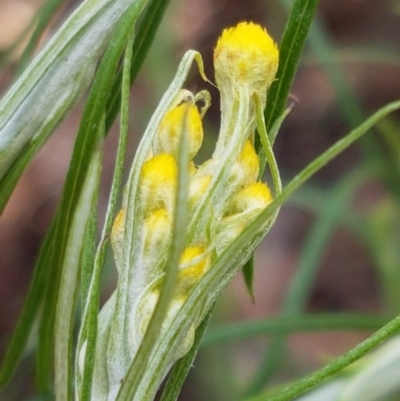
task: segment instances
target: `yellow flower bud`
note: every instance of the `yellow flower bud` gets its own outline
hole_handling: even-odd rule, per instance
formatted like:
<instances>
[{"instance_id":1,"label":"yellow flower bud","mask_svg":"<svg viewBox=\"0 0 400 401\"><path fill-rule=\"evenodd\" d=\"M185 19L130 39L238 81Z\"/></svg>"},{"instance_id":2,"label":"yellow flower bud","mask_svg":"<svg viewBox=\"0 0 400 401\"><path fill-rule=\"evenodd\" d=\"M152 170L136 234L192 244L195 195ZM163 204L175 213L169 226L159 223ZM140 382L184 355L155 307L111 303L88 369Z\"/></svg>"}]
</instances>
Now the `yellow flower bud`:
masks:
<instances>
[{"instance_id":1,"label":"yellow flower bud","mask_svg":"<svg viewBox=\"0 0 400 401\"><path fill-rule=\"evenodd\" d=\"M261 98L265 97L265 92L274 80L278 65L279 53L276 45L265 29L258 25L253 23L242 22L235 27L224 30L218 41L214 54L215 77L217 85L222 92L228 87L228 94L234 85L244 86L250 89L250 94L254 92L259 92Z\"/></svg>"},{"instance_id":2,"label":"yellow flower bud","mask_svg":"<svg viewBox=\"0 0 400 401\"><path fill-rule=\"evenodd\" d=\"M237 182L240 186L247 186L257 180L259 171L259 158L250 140L247 140L244 145L243 149L238 158L238 162L234 164L233 170L233 174L236 178Z\"/></svg>"},{"instance_id":3,"label":"yellow flower bud","mask_svg":"<svg viewBox=\"0 0 400 401\"><path fill-rule=\"evenodd\" d=\"M210 262L209 257L206 253L206 248L203 246L188 246L184 251L181 256L180 261L181 270L178 279L178 292L183 293L188 292L195 283L197 283L204 273L208 270Z\"/></svg>"},{"instance_id":4,"label":"yellow flower bud","mask_svg":"<svg viewBox=\"0 0 400 401\"><path fill-rule=\"evenodd\" d=\"M164 117L161 123L156 136L153 147L154 154L163 153L168 153L174 155L178 153L180 137L184 129L187 129L189 147L188 151L190 159L194 157L200 148L203 140L203 128L200 114L195 104L190 99L178 105L167 112Z\"/></svg>"},{"instance_id":5,"label":"yellow flower bud","mask_svg":"<svg viewBox=\"0 0 400 401\"><path fill-rule=\"evenodd\" d=\"M142 207L146 209L145 211L150 212L153 210L161 208L165 208L169 211L172 210L177 186L178 168L175 159L172 155L164 153L153 157L143 164L141 175L141 195Z\"/></svg>"},{"instance_id":6,"label":"yellow flower bud","mask_svg":"<svg viewBox=\"0 0 400 401\"><path fill-rule=\"evenodd\" d=\"M232 199L228 208L228 215L235 214L245 212L257 209L262 209L266 207L271 203L272 199L271 192L269 188L266 184L261 182L251 184L236 194Z\"/></svg>"},{"instance_id":7,"label":"yellow flower bud","mask_svg":"<svg viewBox=\"0 0 400 401\"><path fill-rule=\"evenodd\" d=\"M143 234L145 238L145 249L144 247L145 254L152 253L158 258L162 257L164 247L168 244L171 233L171 220L170 215L165 208L161 208L154 211L145 219L143 227Z\"/></svg>"}]
</instances>

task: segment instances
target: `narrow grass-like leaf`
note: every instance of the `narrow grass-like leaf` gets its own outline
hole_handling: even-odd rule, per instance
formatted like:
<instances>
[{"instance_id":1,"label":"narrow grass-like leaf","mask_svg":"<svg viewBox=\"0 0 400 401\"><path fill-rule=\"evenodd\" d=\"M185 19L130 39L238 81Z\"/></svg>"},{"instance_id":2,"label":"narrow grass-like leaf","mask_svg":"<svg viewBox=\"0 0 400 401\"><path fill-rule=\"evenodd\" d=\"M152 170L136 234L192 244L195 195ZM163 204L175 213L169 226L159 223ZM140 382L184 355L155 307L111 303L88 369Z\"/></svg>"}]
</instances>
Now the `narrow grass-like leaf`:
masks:
<instances>
[{"instance_id":1,"label":"narrow grass-like leaf","mask_svg":"<svg viewBox=\"0 0 400 401\"><path fill-rule=\"evenodd\" d=\"M254 255L252 255L249 260L245 263L242 269L243 276L247 290L253 302L255 301L254 288L253 284L254 278Z\"/></svg>"},{"instance_id":2,"label":"narrow grass-like leaf","mask_svg":"<svg viewBox=\"0 0 400 401\"><path fill-rule=\"evenodd\" d=\"M297 273L293 280L284 305L284 310L288 313L298 313L302 311L306 305L311 288L315 280L316 273L334 230L337 226L338 217L343 209L360 186L369 176L368 171L357 169L350 173L331 189L329 198L320 213L310 233L307 241L304 245L300 258Z\"/></svg>"},{"instance_id":3,"label":"narrow grass-like leaf","mask_svg":"<svg viewBox=\"0 0 400 401\"><path fill-rule=\"evenodd\" d=\"M196 331L194 342L189 352L182 358L178 360L172 369L162 394L160 401L176 401L185 380L192 366L204 334L208 326L214 308L211 309Z\"/></svg>"},{"instance_id":4,"label":"narrow grass-like leaf","mask_svg":"<svg viewBox=\"0 0 400 401\"><path fill-rule=\"evenodd\" d=\"M132 61L130 75L130 83L132 86L150 48L166 10L170 0L150 0L142 17L140 23L132 49ZM107 107L106 126L106 133L110 129L116 117L120 107L121 85L122 73L120 70L114 82L109 99Z\"/></svg>"},{"instance_id":5,"label":"narrow grass-like leaf","mask_svg":"<svg viewBox=\"0 0 400 401\"><path fill-rule=\"evenodd\" d=\"M306 376L302 379L296 381L274 395L264 394L249 398L245 401L290 401L310 390L325 380L331 377L353 363L378 346L384 341L388 339L400 330L400 316L398 316L368 338L349 351L339 357L319 370Z\"/></svg>"},{"instance_id":6,"label":"narrow grass-like leaf","mask_svg":"<svg viewBox=\"0 0 400 401\"><path fill-rule=\"evenodd\" d=\"M171 242L168 259L165 269L165 274L159 297L149 323L144 337L117 396L117 401L130 401L134 399L144 401L146 398L137 393L143 374L147 367L150 358L152 354L154 345L158 337L168 310L169 305L174 295L179 269L179 260L185 247L187 238L186 237L188 222L189 163L188 146L187 113L181 125L180 145L178 155L178 181L176 199L174 209L174 214L172 232L173 241ZM159 384L155 379L152 384L154 389L146 390L154 394Z\"/></svg>"},{"instance_id":7,"label":"narrow grass-like leaf","mask_svg":"<svg viewBox=\"0 0 400 401\"><path fill-rule=\"evenodd\" d=\"M290 89L297 67L313 18L316 8L318 4L318 0L295 0L279 47L280 56L279 57L279 66L275 80L268 92L267 106L265 112L265 118L267 131L270 130L275 120L283 114Z\"/></svg>"},{"instance_id":8,"label":"narrow grass-like leaf","mask_svg":"<svg viewBox=\"0 0 400 401\"><path fill-rule=\"evenodd\" d=\"M73 364L72 349L73 329L76 295L78 291L78 281L82 249L93 206L97 206L97 202L103 154L103 143L102 138L98 138L98 143L97 147L90 156L90 163L87 170L83 187L80 192L78 201L74 209L71 222L68 228L61 273L59 290L57 296L56 312L54 321L55 355L54 365L55 369L55 389L56 399L60 401L67 401L72 400L72 370ZM104 134L100 127L100 133Z\"/></svg>"},{"instance_id":9,"label":"narrow grass-like leaf","mask_svg":"<svg viewBox=\"0 0 400 401\"><path fill-rule=\"evenodd\" d=\"M275 335L285 335L298 333L320 331L345 330L354 331L377 330L386 324L390 319L386 317L352 313L329 314L318 314L295 316L281 316L262 320L239 323L211 329L205 336L200 347L205 347L225 344L231 341L246 340L256 336Z\"/></svg>"},{"instance_id":10,"label":"narrow grass-like leaf","mask_svg":"<svg viewBox=\"0 0 400 401\"><path fill-rule=\"evenodd\" d=\"M121 115L120 134L115 168L108 206L100 244L95 259L93 275L92 275L87 306L83 315L82 324L77 350L76 365L76 369L79 370L79 353L86 341L84 365L81 381L76 383L80 395L79 399L82 401L89 401L91 395L93 371L94 367L97 332L101 277L104 265L109 234L115 213L120 188L122 181L128 134L129 122L130 75L132 55L132 44L134 40L134 32L133 30L127 42L123 66L123 73L121 99Z\"/></svg>"},{"instance_id":11,"label":"narrow grass-like leaf","mask_svg":"<svg viewBox=\"0 0 400 401\"><path fill-rule=\"evenodd\" d=\"M274 124L278 121L278 128L286 115L285 112L286 102L297 67L313 18L319 0L295 0L280 43L279 50L279 65L275 80L268 91L266 107L264 111L265 123L266 132L270 132L270 141L273 146L278 130ZM263 174L266 164L265 153L257 147L260 155L260 173Z\"/></svg>"},{"instance_id":12,"label":"narrow grass-like leaf","mask_svg":"<svg viewBox=\"0 0 400 401\"><path fill-rule=\"evenodd\" d=\"M87 225L87 231L85 236L85 240L83 245L81 263L81 280L80 284L81 300L81 310L84 310L86 305L87 300L91 281L92 279L95 261L97 240L97 237L98 199L94 199L92 207L92 212L89 218L89 221Z\"/></svg>"},{"instance_id":13,"label":"narrow grass-like leaf","mask_svg":"<svg viewBox=\"0 0 400 401\"><path fill-rule=\"evenodd\" d=\"M13 374L22 355L26 345L34 323L37 317L43 302L44 294L43 288L46 288L50 280L50 276L49 261L52 257L51 252L53 245L50 243L53 241L54 223L46 237L44 245L39 255L37 263L38 267L34 272L29 291L25 301L24 307L19 318L2 364L0 374L0 387L2 387L9 381Z\"/></svg>"},{"instance_id":14,"label":"narrow grass-like leaf","mask_svg":"<svg viewBox=\"0 0 400 401\"><path fill-rule=\"evenodd\" d=\"M274 186L276 196L282 191L282 184L279 171L275 157L272 149L272 145L267 132L261 102L256 93L253 97L256 113L257 127L260 139L266 159L268 163ZM281 117L278 117L278 120L281 120Z\"/></svg>"},{"instance_id":15,"label":"narrow grass-like leaf","mask_svg":"<svg viewBox=\"0 0 400 401\"><path fill-rule=\"evenodd\" d=\"M139 15L148 0L99 0L97 1L85 1L70 17L38 55L0 102L0 210L3 209L20 175L29 161L54 129L90 85L98 62L116 28L130 7L134 7Z\"/></svg>"},{"instance_id":16,"label":"narrow grass-like leaf","mask_svg":"<svg viewBox=\"0 0 400 401\"><path fill-rule=\"evenodd\" d=\"M104 136L104 129L101 125L105 111L106 102L119 61L128 36L140 11L135 2L125 14L118 31L114 36L99 67L82 119L64 189L64 195L61 204L58 223L55 234L54 258L53 263L55 269L53 285L49 289L45 305L44 318L42 323L39 347L39 355L51 356L51 339L53 335L55 315L55 307L64 260L69 228L73 218L75 209L83 187L90 160L90 155L95 151L100 136ZM37 370L47 372L49 361L41 358ZM45 373L39 377L47 377ZM57 319L63 319L59 315Z\"/></svg>"},{"instance_id":17,"label":"narrow grass-like leaf","mask_svg":"<svg viewBox=\"0 0 400 401\"><path fill-rule=\"evenodd\" d=\"M278 117L274 122L271 128L268 132L269 141L272 147L273 147L276 138L280 128L283 122L286 117L291 111L292 107L288 107L281 116ZM263 179L262 178L264 174L267 163L266 155L262 144L259 135L256 138L255 146L259 156L260 162L259 179Z\"/></svg>"},{"instance_id":18,"label":"narrow grass-like leaf","mask_svg":"<svg viewBox=\"0 0 400 401\"><path fill-rule=\"evenodd\" d=\"M266 129L263 111L261 101L256 92L253 96L254 105L256 112L256 117L258 133L258 137L260 141L261 147L259 151L260 159L260 170L259 175L261 179L265 169L266 163L268 163L274 186L275 191L275 195L280 193L282 189L282 185L278 167L272 148L272 142L271 142ZM254 302L253 280L254 276L254 255L252 255L244 266L243 271L246 286ZM281 123L288 112L288 111L277 119L271 131L277 132ZM272 134L271 138L275 139L276 134ZM275 219L277 217L278 211L275 216Z\"/></svg>"},{"instance_id":19,"label":"narrow grass-like leaf","mask_svg":"<svg viewBox=\"0 0 400 401\"><path fill-rule=\"evenodd\" d=\"M209 310L232 277L236 274L239 266L232 270L232 265L237 260L243 261L244 258L249 257L260 240L254 240L254 233L259 231L271 218L279 207L303 184L314 174L371 128L377 122L392 112L400 108L400 102L394 102L381 109L345 137L330 148L309 165L290 182L287 186L259 216L250 224L241 233L226 249L219 257L211 269L205 274L200 282L192 291L183 306L179 311L161 341L154 350L152 358L153 363L148 365L146 370L141 372L143 389L138 392L139 396L149 387L149 383L160 381L168 365L168 355L177 345L198 312L200 304L205 311Z\"/></svg>"},{"instance_id":20,"label":"narrow grass-like leaf","mask_svg":"<svg viewBox=\"0 0 400 401\"><path fill-rule=\"evenodd\" d=\"M311 290L315 281L317 272L324 253L328 246L329 241L337 225L338 217L343 209L349 201L349 199L368 176L367 174L362 174L358 169L330 189L330 194L320 213L319 217L311 230L305 243L302 248L302 252L299 259L299 264L287 293L282 312L282 316L292 316L301 313L306 305ZM250 395L258 393L265 385L283 360L286 340L285 336L279 335L268 344L264 358L250 387L248 394Z\"/></svg>"}]
</instances>

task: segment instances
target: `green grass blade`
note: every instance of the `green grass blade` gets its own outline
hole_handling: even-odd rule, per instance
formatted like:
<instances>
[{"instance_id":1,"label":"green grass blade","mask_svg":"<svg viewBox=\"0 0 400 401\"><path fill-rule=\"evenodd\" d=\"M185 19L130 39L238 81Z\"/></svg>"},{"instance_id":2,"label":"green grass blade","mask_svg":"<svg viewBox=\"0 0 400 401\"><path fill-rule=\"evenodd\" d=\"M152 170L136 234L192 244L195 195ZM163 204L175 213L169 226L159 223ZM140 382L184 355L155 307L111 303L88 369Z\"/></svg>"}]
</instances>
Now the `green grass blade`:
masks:
<instances>
[{"instance_id":1,"label":"green grass blade","mask_svg":"<svg viewBox=\"0 0 400 401\"><path fill-rule=\"evenodd\" d=\"M0 101L0 206L2 210L24 168L56 126L64 117L91 84L97 64L115 31L130 7L136 8L137 15L141 12L148 0L98 0L96 1L86 1L81 4L41 51L29 66Z\"/></svg>"},{"instance_id":2,"label":"green grass blade","mask_svg":"<svg viewBox=\"0 0 400 401\"><path fill-rule=\"evenodd\" d=\"M87 225L87 231L85 236L85 240L82 251L81 264L81 280L80 284L81 300L81 306L82 312L85 308L89 292L90 284L92 279L95 262L97 239L97 224L98 212L97 214L98 205L93 203L92 208L92 212L89 218ZM93 202L96 203L97 199Z\"/></svg>"},{"instance_id":3,"label":"green grass blade","mask_svg":"<svg viewBox=\"0 0 400 401\"><path fill-rule=\"evenodd\" d=\"M64 253L64 257L62 261L60 282L55 312L54 325L54 334L55 340L54 347L55 387L56 399L62 401L72 400L72 368L73 364L72 349L76 296L78 291L78 287L81 255L89 221L92 214L92 208L97 206L97 201L102 163L103 151L103 143L102 138L97 137L98 143L92 154L86 154L90 161L85 177L84 184L73 212L66 236ZM104 132L100 127L99 132L102 137Z\"/></svg>"},{"instance_id":4,"label":"green grass blade","mask_svg":"<svg viewBox=\"0 0 400 401\"><path fill-rule=\"evenodd\" d=\"M340 313L336 314L331 313L327 314L319 314L295 316L282 316L267 319L229 325L218 328L211 329L205 336L200 347L205 347L225 344L231 341L246 340L256 336L275 335L286 335L305 332L341 330L357 331L372 330L377 330L383 326L389 321L389 317L373 316L364 314L348 313Z\"/></svg>"},{"instance_id":5,"label":"green grass blade","mask_svg":"<svg viewBox=\"0 0 400 401\"><path fill-rule=\"evenodd\" d=\"M395 334L400 330L400 316L398 316L368 338L349 351L339 357L319 370L306 376L302 379L296 381L274 395L270 396L269 394L264 395L262 394L245 400L247 401L290 401L310 390L325 380L344 369L381 344L381 343Z\"/></svg>"},{"instance_id":6,"label":"green grass blade","mask_svg":"<svg viewBox=\"0 0 400 401\"><path fill-rule=\"evenodd\" d=\"M306 39L311 25L316 8L318 4L318 0L295 0L281 41L279 50L280 52L279 66L275 80L268 92L267 104L265 112L265 117L267 132L271 129L274 122L277 118L283 114L290 89L304 45Z\"/></svg>"},{"instance_id":7,"label":"green grass blade","mask_svg":"<svg viewBox=\"0 0 400 401\"><path fill-rule=\"evenodd\" d=\"M86 346L84 366L81 383L79 383L81 401L89 401L91 394L97 333L99 306L101 277L104 265L109 235L111 230L114 217L120 188L122 182L124 163L128 136L129 120L130 75L132 56L132 52L134 37L134 32L133 30L127 42L123 68L123 73L121 99L121 110L120 135L113 179L107 211L100 244L95 259L93 275L90 285L89 296L86 309L82 321L82 327L77 349L80 350L86 340ZM79 355L77 355L76 361L77 365L79 361Z\"/></svg>"},{"instance_id":8,"label":"green grass blade","mask_svg":"<svg viewBox=\"0 0 400 401\"><path fill-rule=\"evenodd\" d=\"M255 301L254 290L253 282L254 280L254 255L252 255L248 261L245 264L242 269L242 272L246 287L249 294L253 302Z\"/></svg>"},{"instance_id":9,"label":"green grass blade","mask_svg":"<svg viewBox=\"0 0 400 401\"><path fill-rule=\"evenodd\" d=\"M24 306L12 336L10 343L7 348L6 354L3 360L0 373L0 387L3 387L11 378L20 360L23 353L33 326L38 315L43 302L44 294L43 288L46 288L51 279L51 270L48 262L51 258L51 253L54 228L54 224L47 235L38 259L37 265L38 267L34 272L29 291L25 301Z\"/></svg>"},{"instance_id":10,"label":"green grass blade","mask_svg":"<svg viewBox=\"0 0 400 401\"><path fill-rule=\"evenodd\" d=\"M295 0L279 47L279 65L276 78L268 91L266 107L264 113L266 132L272 131L275 121L279 119L283 120L286 115L285 110L287 99L290 89L297 67L313 18L319 0ZM261 167L262 173L266 165L265 154L262 150L260 155ZM273 130L273 134L270 139L273 145L278 131Z\"/></svg>"},{"instance_id":11,"label":"green grass blade","mask_svg":"<svg viewBox=\"0 0 400 401\"><path fill-rule=\"evenodd\" d=\"M166 10L170 0L151 0L148 5L138 28L135 41L133 44L132 53L132 62L130 74L130 80L132 86L134 83L138 73L152 44L158 29ZM116 78L111 92L107 109L106 126L106 133L110 129L118 113L120 107L121 87L122 72L120 71Z\"/></svg>"},{"instance_id":12,"label":"green grass blade","mask_svg":"<svg viewBox=\"0 0 400 401\"><path fill-rule=\"evenodd\" d=\"M339 220L339 216L346 207L351 197L365 179L369 176L368 171L357 169L350 174L331 189L327 200L320 211L318 219L311 230L305 243L302 248L302 252L299 259L299 263L294 276L287 293L282 312L283 316L291 316L302 313L307 301L315 280L322 258ZM268 346L263 360L249 389L248 395L253 395L258 393L272 377L275 372L284 359L284 355L286 339L285 336L280 335L272 339Z\"/></svg>"},{"instance_id":13,"label":"green grass blade","mask_svg":"<svg viewBox=\"0 0 400 401\"><path fill-rule=\"evenodd\" d=\"M119 30L114 36L101 63L88 99L79 130L69 171L67 176L60 208L59 219L55 235L55 242L53 263L55 267L54 281L48 293L45 305L44 319L41 326L41 332L39 346L39 358L38 371L42 372L39 377L47 378L50 364L45 358L51 355L51 340L54 330L56 304L67 244L68 232L73 220L75 209L84 186L85 179L90 163L90 156L95 150L98 145L99 140L104 134L101 124L105 110L107 98L125 43L140 10L133 4L125 14Z\"/></svg>"},{"instance_id":14,"label":"green grass blade","mask_svg":"<svg viewBox=\"0 0 400 401\"><path fill-rule=\"evenodd\" d=\"M212 308L200 325L196 331L194 342L189 352L175 364L170 374L167 382L163 391L160 401L176 401L179 395L181 389L190 369L192 368L194 359L195 359L197 352L202 341L203 336L208 326L214 308Z\"/></svg>"},{"instance_id":15,"label":"green grass blade","mask_svg":"<svg viewBox=\"0 0 400 401\"><path fill-rule=\"evenodd\" d=\"M351 198L354 194L370 175L367 170L362 171L356 169L331 189L329 198L326 204L320 212L318 219L314 225L304 246L300 257L298 269L299 274L295 275L285 303L284 308L287 313L298 313L302 311L306 305L310 291L314 282L318 267L328 246L329 241L337 225L338 217L349 202Z\"/></svg>"}]
</instances>

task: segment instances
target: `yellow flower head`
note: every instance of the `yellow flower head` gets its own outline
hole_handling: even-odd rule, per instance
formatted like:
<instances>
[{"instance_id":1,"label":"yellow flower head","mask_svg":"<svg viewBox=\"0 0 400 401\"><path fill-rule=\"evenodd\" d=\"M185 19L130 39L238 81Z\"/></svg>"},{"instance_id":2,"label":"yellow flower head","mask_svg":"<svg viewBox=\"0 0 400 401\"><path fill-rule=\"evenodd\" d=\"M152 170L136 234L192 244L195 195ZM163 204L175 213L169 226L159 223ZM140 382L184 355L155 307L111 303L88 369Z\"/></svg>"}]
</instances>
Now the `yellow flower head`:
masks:
<instances>
[{"instance_id":1,"label":"yellow flower head","mask_svg":"<svg viewBox=\"0 0 400 401\"><path fill-rule=\"evenodd\" d=\"M242 186L246 186L252 183L257 179L259 171L259 158L250 140L247 140L244 145L243 149L238 158L238 163L234 167L234 171L238 176L238 180Z\"/></svg>"},{"instance_id":2,"label":"yellow flower head","mask_svg":"<svg viewBox=\"0 0 400 401\"><path fill-rule=\"evenodd\" d=\"M240 85L248 87L251 92L258 92L263 96L275 77L278 66L279 53L276 45L265 29L258 25L253 23L242 22L235 27L224 30L218 42L214 52L214 61L216 82L220 90L233 85Z\"/></svg>"},{"instance_id":3,"label":"yellow flower head","mask_svg":"<svg viewBox=\"0 0 400 401\"><path fill-rule=\"evenodd\" d=\"M178 279L178 292L187 292L203 275L207 271L210 262L204 246L188 246L184 251L181 256L180 261L181 270Z\"/></svg>"},{"instance_id":4,"label":"yellow flower head","mask_svg":"<svg viewBox=\"0 0 400 401\"><path fill-rule=\"evenodd\" d=\"M179 147L180 136L184 129L188 129L189 145L189 157L193 158L196 154L201 146L203 138L203 128L200 114L195 104L190 101L184 101L166 113L160 125L153 148L154 154L165 153L176 155Z\"/></svg>"},{"instance_id":5,"label":"yellow flower head","mask_svg":"<svg viewBox=\"0 0 400 401\"><path fill-rule=\"evenodd\" d=\"M175 158L169 154L164 153L153 157L143 164L141 172L141 198L143 207L146 208L145 212L150 212L153 210L160 208L165 208L170 211L172 209L177 185L178 173L178 168Z\"/></svg>"},{"instance_id":6,"label":"yellow flower head","mask_svg":"<svg viewBox=\"0 0 400 401\"><path fill-rule=\"evenodd\" d=\"M251 184L242 190L233 197L229 206L229 214L233 214L245 212L252 210L259 209L263 209L271 203L272 199L272 195L270 190L268 186L264 183L260 182L256 182Z\"/></svg>"}]
</instances>

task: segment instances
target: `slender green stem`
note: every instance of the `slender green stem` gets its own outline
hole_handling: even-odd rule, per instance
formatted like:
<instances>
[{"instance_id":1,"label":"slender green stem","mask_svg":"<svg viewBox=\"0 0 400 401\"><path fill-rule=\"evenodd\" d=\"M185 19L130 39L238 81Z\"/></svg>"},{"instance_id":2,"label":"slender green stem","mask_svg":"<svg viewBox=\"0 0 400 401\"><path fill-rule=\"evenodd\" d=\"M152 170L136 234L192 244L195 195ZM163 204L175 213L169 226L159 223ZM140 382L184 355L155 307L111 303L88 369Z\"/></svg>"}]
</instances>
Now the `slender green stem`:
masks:
<instances>
[{"instance_id":1,"label":"slender green stem","mask_svg":"<svg viewBox=\"0 0 400 401\"><path fill-rule=\"evenodd\" d=\"M372 116L363 122L360 126L353 130L345 137L331 147L320 156L312 162L285 187L281 194L278 195L270 206L269 211L271 215L278 207L288 199L293 192L297 189L315 173L355 141L371 128L382 118L400 107L400 101L389 104L381 109ZM282 349L283 338L278 338L272 349L273 355L269 355L270 360L265 363L269 370L264 369L260 369L261 372L251 386L249 393L252 394L256 393L265 382L265 374L270 375L275 368L276 362L280 360L280 356Z\"/></svg>"},{"instance_id":2,"label":"slender green stem","mask_svg":"<svg viewBox=\"0 0 400 401\"><path fill-rule=\"evenodd\" d=\"M123 72L121 98L121 127L115 168L108 206L100 244L96 254L93 275L89 293L88 307L83 319L83 326L79 342L78 353L83 345L84 340L87 341L85 353L85 361L84 372L82 377L80 401L89 401L91 393L94 364L97 333L98 315L101 276L103 269L106 255L108 240L114 217L120 188L122 181L128 134L129 122L130 75L132 56L132 49L135 36L133 29L127 42L123 66Z\"/></svg>"},{"instance_id":3,"label":"slender green stem","mask_svg":"<svg viewBox=\"0 0 400 401\"><path fill-rule=\"evenodd\" d=\"M319 370L289 385L277 394L272 396L266 395L259 395L259 396L247 399L246 401L289 401L310 390L323 381L342 370L378 346L384 341L388 339L393 335L399 332L400 328L400 316L398 316L383 327L366 340L362 342L352 349L339 357Z\"/></svg>"},{"instance_id":4,"label":"slender green stem","mask_svg":"<svg viewBox=\"0 0 400 401\"><path fill-rule=\"evenodd\" d=\"M262 145L267 159L272 177L276 194L279 194L282 190L282 185L278 167L272 148L272 146L267 133L265 124L263 111L261 102L256 92L253 97L255 104L257 124L257 127Z\"/></svg>"},{"instance_id":5,"label":"slender green stem","mask_svg":"<svg viewBox=\"0 0 400 401\"><path fill-rule=\"evenodd\" d=\"M45 294L42 288L46 288L51 278L51 271L48 262L51 257L52 246L48 243L52 243L55 225L53 224L45 239L45 243L50 245L42 247L37 263L38 268L34 270L34 275L32 279L28 294L26 298L22 312L12 337L5 356L2 362L0 377L0 387L3 387L10 379L15 370L24 350L26 344L35 321L39 313Z\"/></svg>"},{"instance_id":6,"label":"slender green stem","mask_svg":"<svg viewBox=\"0 0 400 401\"><path fill-rule=\"evenodd\" d=\"M271 86L268 92L268 97L267 106L265 112L266 126L268 133L274 122L284 111L288 95L307 36L310 27L318 4L320 0L295 0L280 44L280 60L275 82Z\"/></svg>"},{"instance_id":7,"label":"slender green stem","mask_svg":"<svg viewBox=\"0 0 400 401\"><path fill-rule=\"evenodd\" d=\"M54 321L55 352L55 390L57 401L67 401L72 400L71 388L72 378L72 341L73 325L77 287L79 273L81 252L87 225L93 204L93 200L97 194L100 177L102 156L102 148L100 145L91 156L92 160L88 170L86 179L72 218L68 233L65 249L65 257L62 264L62 269L60 279L60 288L58 292L56 310Z\"/></svg>"},{"instance_id":8,"label":"slender green stem","mask_svg":"<svg viewBox=\"0 0 400 401\"><path fill-rule=\"evenodd\" d=\"M301 315L297 316L281 316L264 320L253 321L229 325L218 328L211 329L205 336L201 345L203 347L213 346L221 344L225 344L230 341L245 340L255 336L266 335L285 335L303 332L334 330L377 330L389 321L388 317L373 316L361 314L346 313L332 314Z\"/></svg>"},{"instance_id":9,"label":"slender green stem","mask_svg":"<svg viewBox=\"0 0 400 401\"><path fill-rule=\"evenodd\" d=\"M135 40L132 46L132 61L130 75L130 86L134 83L138 73L144 61L154 39L164 15L170 0L151 0L147 6L139 27L137 31ZM106 127L106 132L108 132L112 125L116 117L120 107L119 101L121 94L121 82L122 76L120 71L116 77L109 99L107 108Z\"/></svg>"}]
</instances>

